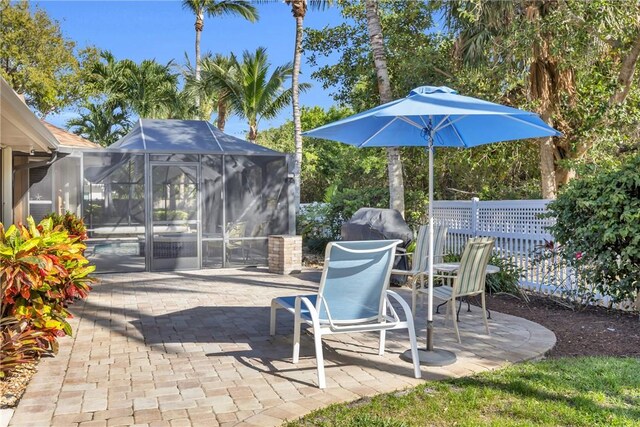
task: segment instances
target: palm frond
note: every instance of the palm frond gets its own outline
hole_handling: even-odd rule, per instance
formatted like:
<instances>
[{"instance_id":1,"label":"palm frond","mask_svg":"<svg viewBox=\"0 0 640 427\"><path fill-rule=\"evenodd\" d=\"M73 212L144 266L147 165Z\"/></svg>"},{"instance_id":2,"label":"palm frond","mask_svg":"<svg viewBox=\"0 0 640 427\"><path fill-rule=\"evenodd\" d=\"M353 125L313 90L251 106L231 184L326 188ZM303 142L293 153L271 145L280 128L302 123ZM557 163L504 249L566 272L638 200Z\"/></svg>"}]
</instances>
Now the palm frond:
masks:
<instances>
[{"instance_id":1,"label":"palm frond","mask_svg":"<svg viewBox=\"0 0 640 427\"><path fill-rule=\"evenodd\" d=\"M240 16L251 22L256 22L259 18L259 14L256 8L252 5L250 1L242 0L232 0L212 1L210 0L205 2L206 4L204 9L208 16L215 17L213 16L228 15L235 15Z\"/></svg>"}]
</instances>

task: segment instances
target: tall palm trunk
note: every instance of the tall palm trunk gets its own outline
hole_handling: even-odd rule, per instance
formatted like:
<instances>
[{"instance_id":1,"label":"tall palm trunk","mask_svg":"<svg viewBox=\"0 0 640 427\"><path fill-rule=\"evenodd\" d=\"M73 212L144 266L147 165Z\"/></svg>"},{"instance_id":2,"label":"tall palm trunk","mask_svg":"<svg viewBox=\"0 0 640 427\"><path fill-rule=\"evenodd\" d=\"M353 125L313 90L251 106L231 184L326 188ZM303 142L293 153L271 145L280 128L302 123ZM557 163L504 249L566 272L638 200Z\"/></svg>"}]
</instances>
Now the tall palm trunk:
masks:
<instances>
[{"instance_id":1,"label":"tall palm trunk","mask_svg":"<svg viewBox=\"0 0 640 427\"><path fill-rule=\"evenodd\" d=\"M294 175L294 199L296 211L299 209L301 196L301 177L302 155L303 146L301 124L301 116L299 102L299 78L302 46L304 11L301 15L295 16L296 24L296 30L292 82L292 98L295 148L295 157L293 173Z\"/></svg>"},{"instance_id":2,"label":"tall palm trunk","mask_svg":"<svg viewBox=\"0 0 640 427\"><path fill-rule=\"evenodd\" d=\"M249 142L254 143L256 143L257 135L258 135L257 124L249 122L249 129L248 138Z\"/></svg>"},{"instance_id":3,"label":"tall palm trunk","mask_svg":"<svg viewBox=\"0 0 640 427\"><path fill-rule=\"evenodd\" d=\"M225 125L226 125L227 109L227 105L225 100L220 100L218 101L217 110L217 115L216 124L218 128L220 131L224 131Z\"/></svg>"},{"instance_id":4,"label":"tall palm trunk","mask_svg":"<svg viewBox=\"0 0 640 427\"><path fill-rule=\"evenodd\" d=\"M204 16L203 12L199 12L196 16L195 27L196 36L195 41L195 80L200 82L200 77L201 65L200 67L201 55L200 47L201 41L201 36L204 24ZM196 95L195 101L196 107L200 107L200 96Z\"/></svg>"},{"instance_id":5,"label":"tall palm trunk","mask_svg":"<svg viewBox=\"0 0 640 427\"><path fill-rule=\"evenodd\" d=\"M389 102L393 100L390 82L388 72L384 47L383 34L378 13L376 0L366 0L365 5L367 21L367 25L371 48L373 55L381 104ZM397 210L404 216L404 189L402 164L399 148L394 147L386 148L387 154L389 191L390 193L390 207Z\"/></svg>"}]
</instances>

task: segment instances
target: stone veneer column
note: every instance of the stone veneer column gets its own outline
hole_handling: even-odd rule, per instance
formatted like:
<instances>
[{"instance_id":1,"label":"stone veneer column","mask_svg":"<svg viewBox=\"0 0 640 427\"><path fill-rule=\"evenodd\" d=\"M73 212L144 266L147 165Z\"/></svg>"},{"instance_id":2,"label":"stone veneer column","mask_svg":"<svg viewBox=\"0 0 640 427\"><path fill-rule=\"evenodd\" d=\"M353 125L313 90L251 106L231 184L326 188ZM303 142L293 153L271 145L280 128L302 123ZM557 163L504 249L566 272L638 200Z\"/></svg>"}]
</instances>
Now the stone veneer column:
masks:
<instances>
[{"instance_id":1,"label":"stone veneer column","mask_svg":"<svg viewBox=\"0 0 640 427\"><path fill-rule=\"evenodd\" d=\"M270 235L268 238L268 258L269 272L277 274L288 274L301 271L302 255L302 240L301 236L289 235Z\"/></svg>"}]
</instances>

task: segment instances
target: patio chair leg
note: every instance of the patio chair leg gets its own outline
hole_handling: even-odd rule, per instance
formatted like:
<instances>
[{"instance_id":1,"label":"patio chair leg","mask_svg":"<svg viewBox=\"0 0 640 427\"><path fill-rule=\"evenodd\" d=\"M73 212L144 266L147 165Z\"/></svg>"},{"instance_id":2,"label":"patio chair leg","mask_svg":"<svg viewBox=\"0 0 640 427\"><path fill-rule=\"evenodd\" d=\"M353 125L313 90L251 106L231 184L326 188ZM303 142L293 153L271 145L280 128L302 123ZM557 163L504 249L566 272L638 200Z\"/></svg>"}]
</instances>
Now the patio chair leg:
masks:
<instances>
[{"instance_id":1,"label":"patio chair leg","mask_svg":"<svg viewBox=\"0 0 640 427\"><path fill-rule=\"evenodd\" d=\"M318 384L319 388L323 389L326 388L325 374L324 367L323 352L321 338L321 333L314 330L314 335L316 358L317 364Z\"/></svg>"},{"instance_id":2,"label":"patio chair leg","mask_svg":"<svg viewBox=\"0 0 640 427\"><path fill-rule=\"evenodd\" d=\"M379 349L378 354L381 356L385 355L384 354L385 347L386 333L386 329L382 329L378 332L380 332L379 339ZM387 312L387 304L389 304L388 300L384 302L384 304L382 308L382 316L379 317L378 322L382 322Z\"/></svg>"},{"instance_id":3,"label":"patio chair leg","mask_svg":"<svg viewBox=\"0 0 640 427\"><path fill-rule=\"evenodd\" d=\"M300 341L301 327L301 323L297 317L294 320L294 326L293 349L293 364L298 363L299 359Z\"/></svg>"},{"instance_id":4,"label":"patio chair leg","mask_svg":"<svg viewBox=\"0 0 640 427\"><path fill-rule=\"evenodd\" d=\"M487 317L487 312L485 300L485 293L483 292L481 293L481 297L483 316L484 322L487 335L491 335L490 334Z\"/></svg>"},{"instance_id":5,"label":"patio chair leg","mask_svg":"<svg viewBox=\"0 0 640 427\"><path fill-rule=\"evenodd\" d=\"M437 304L436 310L436 314L439 314L439 310L442 306L447 304L449 302L447 301L446 301L442 303L438 305ZM447 314L448 316L448 311Z\"/></svg>"},{"instance_id":6,"label":"patio chair leg","mask_svg":"<svg viewBox=\"0 0 640 427\"><path fill-rule=\"evenodd\" d=\"M276 303L272 301L271 305L270 320L270 336L274 336L276 332L276 328L277 308L277 303Z\"/></svg>"},{"instance_id":7,"label":"patio chair leg","mask_svg":"<svg viewBox=\"0 0 640 427\"><path fill-rule=\"evenodd\" d=\"M458 342L461 343L461 340L458 327L457 317L457 313L452 313L456 310L455 307L455 299L452 299L451 301L452 317L457 338Z\"/></svg>"}]
</instances>

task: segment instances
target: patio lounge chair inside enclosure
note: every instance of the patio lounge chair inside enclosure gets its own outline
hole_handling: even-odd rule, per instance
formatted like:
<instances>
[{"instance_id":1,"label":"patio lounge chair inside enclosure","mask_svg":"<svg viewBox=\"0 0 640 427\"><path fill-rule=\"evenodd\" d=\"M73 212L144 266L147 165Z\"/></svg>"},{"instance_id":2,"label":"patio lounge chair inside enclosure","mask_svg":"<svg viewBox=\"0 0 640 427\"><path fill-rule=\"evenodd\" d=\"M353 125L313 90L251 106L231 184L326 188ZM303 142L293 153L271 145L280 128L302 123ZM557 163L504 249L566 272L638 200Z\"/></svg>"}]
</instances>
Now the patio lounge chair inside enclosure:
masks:
<instances>
[{"instance_id":1,"label":"patio lounge chair inside enclosure","mask_svg":"<svg viewBox=\"0 0 640 427\"><path fill-rule=\"evenodd\" d=\"M392 274L410 276L409 283L412 289L412 302L411 309L414 314L416 311L416 303L418 292L418 279L420 279L420 287L424 289L424 280L428 275L429 234L429 225L421 225L417 236L415 249L413 253L403 253L396 256L411 256L411 270L392 269ZM444 249L448 228L443 226L434 226L434 263L443 262L444 253Z\"/></svg>"},{"instance_id":2,"label":"patio lounge chair inside enclosure","mask_svg":"<svg viewBox=\"0 0 640 427\"><path fill-rule=\"evenodd\" d=\"M458 326L458 315L455 305L457 298L481 295L482 312L486 333L490 334L488 325L485 298L485 286L487 267L493 250L495 239L483 237L469 239L463 252L459 266L453 273L443 274L434 274L434 279L443 279L447 282L452 282L452 286L441 286L433 288L433 297L447 302L447 315L452 317L455 331L459 344L461 341ZM419 289L419 292L428 293L428 289Z\"/></svg>"},{"instance_id":3,"label":"patio lounge chair inside enclosure","mask_svg":"<svg viewBox=\"0 0 640 427\"><path fill-rule=\"evenodd\" d=\"M326 246L324 268L319 288L318 294L273 298L271 305L270 335L275 335L277 310L282 308L294 314L293 362L297 364L299 357L301 323L305 323L313 328L319 388L326 388L322 344L322 335L374 331L380 331L379 354L383 356L385 344L385 331L395 329L408 329L413 358L415 379L421 377L413 318L409 305L395 292L388 290L390 274L396 248L400 240L373 240L369 241L349 241L331 242ZM401 319L396 310L391 304L391 300L395 300L402 309L405 320Z\"/></svg>"}]
</instances>

